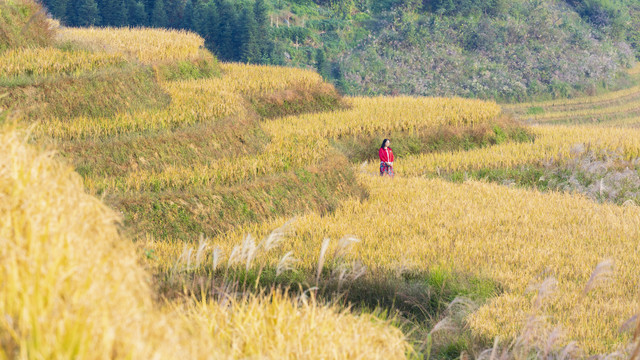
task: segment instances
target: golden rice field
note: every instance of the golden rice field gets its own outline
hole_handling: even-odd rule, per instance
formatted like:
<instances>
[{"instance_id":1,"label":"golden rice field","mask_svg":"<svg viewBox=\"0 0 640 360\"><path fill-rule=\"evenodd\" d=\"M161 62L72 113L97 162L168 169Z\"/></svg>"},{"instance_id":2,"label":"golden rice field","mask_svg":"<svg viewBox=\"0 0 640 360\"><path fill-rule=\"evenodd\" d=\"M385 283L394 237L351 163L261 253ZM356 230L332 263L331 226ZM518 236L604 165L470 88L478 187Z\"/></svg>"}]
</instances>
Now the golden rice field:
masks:
<instances>
[{"instance_id":1,"label":"golden rice field","mask_svg":"<svg viewBox=\"0 0 640 360\"><path fill-rule=\"evenodd\" d=\"M58 30L56 39L60 42L71 42L93 51L119 54L123 54L131 58L139 60L142 64L152 64L175 61L185 61L198 59L201 55L201 51L204 47L204 39L195 33L183 31L145 28L65 28Z\"/></svg>"},{"instance_id":2,"label":"golden rice field","mask_svg":"<svg viewBox=\"0 0 640 360\"><path fill-rule=\"evenodd\" d=\"M281 252L270 259L276 265L284 252L290 251L301 261L300 268L314 268L325 237L334 240L328 252L332 254L339 239L351 234L361 240L354 250L367 268L392 272L402 268L426 270L442 267L494 279L505 286L505 292L477 311L468 320L478 334L491 337L511 338L519 333L528 314L532 314L530 287L550 276L557 278L558 289L543 310L537 309L535 314L548 316L548 327L561 327L569 340L577 341L588 353L607 352L628 341L630 336L618 333L619 326L636 312L638 306L637 275L640 271L637 264L639 212L636 207L625 208L613 205L599 205L579 195L543 193L474 182L458 185L439 180L426 180L420 176L439 172L511 167L550 161L560 162L571 157L575 145L586 144L595 151L619 151L628 159L640 157L640 133L636 130L590 126L541 126L530 128L536 136L535 142L515 143L510 142L476 150L423 154L400 159L396 163L398 178L391 182L364 174L359 178L371 197L364 203L359 200L344 203L332 216L306 215L295 221L295 233ZM306 115L273 120L264 124L272 136L293 135L322 138L361 133L383 133L396 129L410 130L422 126L475 124L494 118L500 111L494 104L460 100L393 98L351 99L352 109L343 112ZM241 228L237 232L212 240L229 254L247 233L263 235L282 224L286 218L275 222ZM585 295L581 294L595 266L607 258L615 262L613 280ZM183 247L153 242L147 245L157 250L166 266L181 255ZM202 178L200 171L183 169L180 176L166 175L162 178L169 187L181 187L182 183L170 180L191 177ZM298 154L305 154L304 145L289 151ZM368 174L377 172L375 163L366 168ZM478 107L487 111L472 114ZM390 119L381 123L374 119Z\"/></svg>"},{"instance_id":3,"label":"golden rice field","mask_svg":"<svg viewBox=\"0 0 640 360\"><path fill-rule=\"evenodd\" d=\"M639 124L635 120L640 114L640 86L635 85L621 90L608 92L600 95L567 99L557 99L540 102L534 102L504 105L505 110L523 121L534 124L539 123L558 124L565 123L590 123L608 126L612 125L629 127ZM640 72L640 64L630 68L627 72L637 83Z\"/></svg>"},{"instance_id":4,"label":"golden rice field","mask_svg":"<svg viewBox=\"0 0 640 360\"><path fill-rule=\"evenodd\" d=\"M592 150L599 152L613 151L630 160L640 157L640 129L629 129L613 127L585 126L571 126L549 125L530 128L536 136L535 142L527 142L519 143L509 142L490 147L465 151L430 153L413 156L407 158L397 164L397 171L408 176L432 175L441 171L446 172L468 171L486 168L512 168L532 164L542 165L551 162L560 163L572 157L572 150L578 145L587 145ZM370 169L374 169L373 164Z\"/></svg>"},{"instance_id":5,"label":"golden rice field","mask_svg":"<svg viewBox=\"0 0 640 360\"><path fill-rule=\"evenodd\" d=\"M605 120L613 116L621 114L636 114L640 109L640 98L618 105L608 106L600 108L592 108L564 111L557 111L546 113L527 116L530 121L541 122L571 121L571 119L579 119L583 118L597 120Z\"/></svg>"},{"instance_id":6,"label":"golden rice field","mask_svg":"<svg viewBox=\"0 0 640 360\"><path fill-rule=\"evenodd\" d=\"M444 268L494 279L504 286L505 291L471 315L467 321L478 335L508 339L517 335L524 325L528 315L544 316L546 328L561 328L566 335L566 341L575 341L588 353L610 352L630 340L629 335L617 332L620 325L633 315L640 305L637 284L638 223L640 213L637 208L597 204L579 195L539 192L476 182L457 184L422 178L440 172L509 167L553 161L559 163L572 156L572 150L576 145L585 144L595 151L617 151L629 159L640 157L640 132L623 128L590 126L539 126L530 128L536 137L534 142L515 143L511 142L475 150L424 154L396 160L397 178L392 182L368 175L377 171L377 163L367 166L359 181L367 188L370 198L364 202L360 200L347 201L331 216L308 214L296 219L294 232L280 253L274 253L269 259L275 266L289 250L299 261L300 268L314 268L325 238L333 239L327 253L334 253L340 238L351 234L361 241L355 245L353 258L362 261L369 269L394 272L400 269L428 269ZM264 124L270 135L319 139L402 130L407 131L425 127L474 125L486 123L500 114L500 109L496 104L457 99L421 99L401 98L350 98L351 109L339 112L312 114L275 119ZM230 255L247 233L263 236L286 221L282 220L241 228L236 232L211 240ZM608 259L613 260L615 270L610 281L585 294L582 293L596 264ZM533 295L529 289L544 280L548 275L558 280L557 289L542 308L532 307ZM183 247L150 240L146 246L156 250L161 260L159 266L170 266L183 252ZM199 170L182 169L179 176L167 174L162 178L168 188L184 184L171 179L203 178ZM289 149L291 153L306 154L305 145Z\"/></svg>"},{"instance_id":7,"label":"golden rice field","mask_svg":"<svg viewBox=\"0 0 640 360\"><path fill-rule=\"evenodd\" d=\"M156 305L149 287L149 276L139 264L133 244L121 238L116 225L118 218L114 212L82 190L82 179L69 167L55 160L52 153L41 154L25 144L26 135L3 129L0 135L0 204L0 301L0 311L3 315L0 324L0 358L16 358L114 358L172 359L177 358L250 358L258 356L289 359L307 358L311 359L346 358L401 359L411 350L402 332L387 322L366 314L358 316L332 306L319 305L312 300L299 303L280 293L232 300L227 305L206 300Z\"/></svg>"},{"instance_id":8,"label":"golden rice field","mask_svg":"<svg viewBox=\"0 0 640 360\"><path fill-rule=\"evenodd\" d=\"M19 48L9 49L0 53L0 78L8 78L22 75L37 76L48 76L61 74L70 75L78 75L82 73L104 67L113 66L118 66L123 64L127 61L119 54L96 53L85 51L65 51L57 48L49 47L43 48Z\"/></svg>"},{"instance_id":9,"label":"golden rice field","mask_svg":"<svg viewBox=\"0 0 640 360\"><path fill-rule=\"evenodd\" d=\"M471 316L470 325L477 334L505 339L519 334L529 314L545 316L548 328L561 327L568 340L578 341L580 347L590 353L608 352L629 340L628 334L619 334L618 327L635 313L640 305L638 278L640 271L637 255L640 250L640 212L639 208L597 204L580 196L557 193L545 193L478 182L455 184L442 180L400 176L393 181L364 173L359 177L371 195L366 202L348 201L331 216L309 214L298 218L293 222L290 236L282 246L282 251L271 255L270 259L275 265L285 252L291 251L299 261L299 268L315 268L325 238L331 239L327 254L333 254L339 246L339 239L349 235L358 239L350 253L350 259L360 261L371 271L420 270L442 268L494 279L504 286L504 293L494 298ZM248 227L212 240L212 244L220 247L224 256L229 256L248 232L260 238L284 223L286 218L269 223ZM582 293L596 264L608 259L613 260L614 268L611 279L588 293ZM557 289L549 298L543 309L533 310L531 288L551 276L558 281ZM183 249L156 242L149 244L171 265ZM203 262L210 263L212 259L209 252Z\"/></svg>"},{"instance_id":10,"label":"golden rice field","mask_svg":"<svg viewBox=\"0 0 640 360\"><path fill-rule=\"evenodd\" d=\"M600 104L615 101L629 97L636 96L640 93L640 86L634 86L626 89L611 92L598 96L573 98L571 99L558 99L540 102L533 102L523 103L504 105L503 107L507 110L512 110L521 111L534 106L554 109L560 107L594 106L598 106Z\"/></svg>"},{"instance_id":11,"label":"golden rice field","mask_svg":"<svg viewBox=\"0 0 640 360\"><path fill-rule=\"evenodd\" d=\"M36 133L64 140L88 138L103 138L127 133L169 129L204 122L212 122L229 116L246 117L247 102L244 95L260 95L270 88L273 92L294 87L303 89L326 85L320 76L313 72L300 70L290 70L275 67L272 72L266 71L269 67L237 64L222 64L225 77L162 82L161 87L173 98L170 106L161 109L145 110L133 113L123 113L108 118L79 117L71 120L54 118L38 125ZM289 70L293 74L289 76L285 75Z\"/></svg>"},{"instance_id":12,"label":"golden rice field","mask_svg":"<svg viewBox=\"0 0 640 360\"><path fill-rule=\"evenodd\" d=\"M65 119L53 118L44 123L37 124L35 132L40 135L44 135L64 140L91 138L102 138L129 133L167 129L191 125L201 122L212 122L231 115L245 116L245 100L227 82L217 78L187 80L160 84L166 92L172 96L171 104L167 107L158 109L147 109L132 113L128 112L118 114L113 117L96 118L92 117L79 117L72 119Z\"/></svg>"},{"instance_id":13,"label":"golden rice field","mask_svg":"<svg viewBox=\"0 0 640 360\"><path fill-rule=\"evenodd\" d=\"M295 89L308 90L316 89L322 86L327 86L320 75L311 71L296 68L272 66L255 65L236 63L223 63L220 68L228 75L229 86L245 95L262 95L293 88Z\"/></svg>"},{"instance_id":14,"label":"golden rice field","mask_svg":"<svg viewBox=\"0 0 640 360\"><path fill-rule=\"evenodd\" d=\"M502 111L496 103L456 98L424 98L402 97L377 97L371 98L357 97L348 99L351 109L336 113L320 113L277 119L264 124L269 132L275 134L292 134L309 137L334 138L342 136L372 134L387 134L393 131L413 131L417 129L434 129L442 127L458 127L480 125L484 125L496 120Z\"/></svg>"},{"instance_id":15,"label":"golden rice field","mask_svg":"<svg viewBox=\"0 0 640 360\"><path fill-rule=\"evenodd\" d=\"M319 163L331 148L331 140L355 136L452 129L491 125L504 114L497 103L463 99L398 97L348 98L348 109L259 121L269 140L263 152L196 166L169 163L160 170L135 170L122 177L95 176L83 179L49 153L42 154L24 143L33 135L63 141L106 141L126 134L158 131L251 116L247 96L326 86L319 75L305 70L223 63L221 78L161 82L172 101L167 107L101 118L52 119L34 125L30 136L8 129L0 134L0 181L0 281L0 358L29 357L95 358L97 354L112 354L114 358L260 358L403 358L413 353L406 337L392 322L308 300L292 299L278 291L231 300L229 305L206 299L171 303L154 302L148 269L171 269L193 244L151 238L135 245L120 236L116 213L88 194L100 190L130 194L156 189L212 188ZM466 318L474 335L508 341L518 335L531 314L543 320L542 327L562 329L564 344L574 341L589 354L612 352L631 341L631 334L618 332L620 326L640 309L640 241L640 208L596 203L580 195L513 188L475 181L455 184L433 176L445 172L562 162L574 155L572 149L581 143L596 151L616 151L629 160L640 158L640 130L619 127L540 125L527 128L536 136L533 142L510 142L464 151L431 152L395 159L396 179L376 177L378 163L363 165L357 179L369 197L348 199L330 214L304 213L291 224L291 233L265 260L275 266L294 257L300 269L315 269L323 254L334 257L347 242L353 247L346 259L361 262L370 272L389 273L442 269L492 279L504 290ZM90 29L62 29L58 38L93 49L92 56L131 56L146 64L196 59L204 40L185 32L144 29ZM524 104L508 109L519 116L532 106L545 108L544 119L563 120L636 111L638 87L598 97L540 104ZM278 219L241 227L213 239L198 252L187 252L188 261L214 267L221 251L227 259L245 255L241 246L248 233L261 238L290 219ZM539 307L534 289L549 277L555 278L554 289ZM67 62L42 74L91 67L87 59ZM606 270L597 281L589 280L595 267L604 261ZM155 250L155 256L139 260L141 248Z\"/></svg>"},{"instance_id":16,"label":"golden rice field","mask_svg":"<svg viewBox=\"0 0 640 360\"><path fill-rule=\"evenodd\" d=\"M238 157L234 161L214 162L195 168L188 166L168 166L160 172L143 170L130 173L126 179L114 178L86 179L85 185L90 189L129 191L139 191L151 188L183 188L187 186L208 186L251 179L261 175L293 169L303 166L316 164L326 157L327 153L317 150L329 148L329 139L344 136L380 133L385 134L398 130L409 131L420 129L438 129L442 127L470 126L491 123L500 113L500 107L494 103L457 99L431 98L357 98L349 99L350 109L338 112L311 114L295 117L288 117L265 122L263 127L272 140L261 154ZM214 104L205 91L194 91L192 96L184 96L192 101L201 98L204 104ZM65 138L69 131L60 135L52 132L58 124L47 123L44 130L59 138ZM226 80L211 79L200 83L209 85ZM191 102L176 112L182 114L192 106ZM233 76L232 68L228 67L228 76ZM220 87L205 87L216 92ZM262 71L260 67L249 67L257 70ZM377 120L382 118L386 119L383 123ZM83 123L92 124L93 119ZM158 119L166 119L161 114ZM269 80L269 77L256 77ZM144 125L149 126L153 123L149 122ZM197 110L205 106L197 106ZM67 125L74 126L75 122ZM121 130L115 123L116 129Z\"/></svg>"}]
</instances>

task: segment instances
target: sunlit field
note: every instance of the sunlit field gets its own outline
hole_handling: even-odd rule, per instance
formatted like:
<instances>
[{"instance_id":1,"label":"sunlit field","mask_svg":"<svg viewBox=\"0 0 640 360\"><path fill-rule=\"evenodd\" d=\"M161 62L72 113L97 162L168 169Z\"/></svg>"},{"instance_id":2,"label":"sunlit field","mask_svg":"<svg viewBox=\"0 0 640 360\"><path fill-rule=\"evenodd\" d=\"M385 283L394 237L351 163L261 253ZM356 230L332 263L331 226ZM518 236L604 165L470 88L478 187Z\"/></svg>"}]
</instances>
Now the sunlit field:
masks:
<instances>
[{"instance_id":1,"label":"sunlit field","mask_svg":"<svg viewBox=\"0 0 640 360\"><path fill-rule=\"evenodd\" d=\"M0 338L0 358L139 358L202 358L375 359L426 358L438 333L446 332L451 310L467 294L473 304L463 318L463 331L477 341L461 351L478 355L476 346L509 348L514 339L531 338L527 352L540 355L541 351L588 355L613 353L633 343L631 317L640 309L640 210L635 203L598 202L579 192L500 184L488 179L467 178L467 173L526 168L562 170L585 151L621 170L634 171L640 157L640 90L637 86L595 97L500 107L496 102L456 98L392 97L342 97L313 70L213 62L220 72L213 75L192 70L173 76L158 76L166 64L213 59L200 36L183 31L99 28L79 29L61 28L53 46L0 51L0 79L37 85L41 78L74 78L95 71L134 67L154 73L153 85L169 98L164 104L120 110L100 116L89 113L69 118L53 115L33 120L19 104L0 115ZM345 303L353 293L322 298L326 278L336 279L338 290L365 278L394 282L438 274L465 277L483 291L460 291L460 298L434 300L445 312L425 315L422 323L372 300L365 305ZM377 146L387 136L397 148L394 179L378 176ZM205 227L213 222L228 223L226 228ZM327 197L336 197L335 203L320 203ZM300 208L287 212L288 201ZM248 193L252 201L237 200Z\"/></svg>"}]
</instances>

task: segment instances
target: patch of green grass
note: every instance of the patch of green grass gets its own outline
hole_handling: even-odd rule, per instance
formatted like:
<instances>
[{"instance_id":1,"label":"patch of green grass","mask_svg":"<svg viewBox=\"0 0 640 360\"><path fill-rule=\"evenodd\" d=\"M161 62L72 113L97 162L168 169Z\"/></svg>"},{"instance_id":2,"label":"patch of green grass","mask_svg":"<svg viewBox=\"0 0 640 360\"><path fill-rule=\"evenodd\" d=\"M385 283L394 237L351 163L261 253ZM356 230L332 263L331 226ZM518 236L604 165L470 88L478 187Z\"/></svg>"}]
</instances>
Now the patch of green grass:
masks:
<instances>
[{"instance_id":1,"label":"patch of green grass","mask_svg":"<svg viewBox=\"0 0 640 360\"><path fill-rule=\"evenodd\" d=\"M544 113L544 109L545 108L533 106L535 107L529 107L527 110L526 114L529 115L538 115Z\"/></svg>"},{"instance_id":2,"label":"patch of green grass","mask_svg":"<svg viewBox=\"0 0 640 360\"><path fill-rule=\"evenodd\" d=\"M175 63L162 64L154 67L154 69L159 78L169 81L197 79L213 77L218 77L221 75L221 71L217 61L214 57L203 55L201 58L193 61L179 61Z\"/></svg>"}]
</instances>

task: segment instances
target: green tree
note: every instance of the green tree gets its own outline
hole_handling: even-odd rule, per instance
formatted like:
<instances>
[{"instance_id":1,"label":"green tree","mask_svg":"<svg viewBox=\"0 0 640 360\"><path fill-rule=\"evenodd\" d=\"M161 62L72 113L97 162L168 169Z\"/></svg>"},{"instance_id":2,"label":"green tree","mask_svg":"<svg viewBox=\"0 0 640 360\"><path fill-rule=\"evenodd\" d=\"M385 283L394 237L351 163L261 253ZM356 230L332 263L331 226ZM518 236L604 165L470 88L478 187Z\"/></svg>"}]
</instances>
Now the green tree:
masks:
<instances>
[{"instance_id":1,"label":"green tree","mask_svg":"<svg viewBox=\"0 0 640 360\"><path fill-rule=\"evenodd\" d=\"M271 47L270 22L267 8L265 4L264 0L255 0L253 14L255 18L256 30L256 34L255 41L258 47L261 58L259 62L263 63L267 63Z\"/></svg>"},{"instance_id":2,"label":"green tree","mask_svg":"<svg viewBox=\"0 0 640 360\"><path fill-rule=\"evenodd\" d=\"M210 36L209 31L210 29L208 25L208 5L201 0L195 0L193 4L193 12L191 15L191 29L206 38Z\"/></svg>"},{"instance_id":3,"label":"green tree","mask_svg":"<svg viewBox=\"0 0 640 360\"><path fill-rule=\"evenodd\" d=\"M216 40L214 40L214 44L216 51L216 53L221 59L230 61L235 60L236 51L234 47L234 38L236 27L236 23L235 12L232 5L226 0L218 0L216 4L218 12L218 19L216 36Z\"/></svg>"},{"instance_id":4,"label":"green tree","mask_svg":"<svg viewBox=\"0 0 640 360\"><path fill-rule=\"evenodd\" d=\"M331 71L331 66L329 62L328 62L326 58L325 51L322 49L317 49L316 54L316 68L318 72L323 78L327 79L330 77Z\"/></svg>"},{"instance_id":5,"label":"green tree","mask_svg":"<svg viewBox=\"0 0 640 360\"><path fill-rule=\"evenodd\" d=\"M75 26L90 26L95 25L100 23L100 19L98 7L94 0L72 0L69 5L69 13L67 14L67 18L70 25Z\"/></svg>"},{"instance_id":6,"label":"green tree","mask_svg":"<svg viewBox=\"0 0 640 360\"><path fill-rule=\"evenodd\" d=\"M133 26L145 26L147 23L147 15L143 1L137 0L126 0L127 4L128 21L128 25Z\"/></svg>"},{"instance_id":7,"label":"green tree","mask_svg":"<svg viewBox=\"0 0 640 360\"><path fill-rule=\"evenodd\" d=\"M182 0L164 0L164 5L168 20L167 27L174 28L180 28L181 26L184 14L185 2Z\"/></svg>"},{"instance_id":8,"label":"green tree","mask_svg":"<svg viewBox=\"0 0 640 360\"><path fill-rule=\"evenodd\" d=\"M46 7L53 17L61 20L64 22L68 22L70 13L76 12L71 8L75 7L69 5L69 0L45 0L42 4Z\"/></svg>"},{"instance_id":9,"label":"green tree","mask_svg":"<svg viewBox=\"0 0 640 360\"><path fill-rule=\"evenodd\" d=\"M124 0L103 0L101 4L100 10L100 14L102 19L102 25L109 26L122 26L127 24L127 9Z\"/></svg>"},{"instance_id":10,"label":"green tree","mask_svg":"<svg viewBox=\"0 0 640 360\"><path fill-rule=\"evenodd\" d=\"M239 33L241 49L240 57L242 61L249 62L258 62L261 58L261 54L260 47L256 40L256 31L257 27L253 12L250 7L244 7L242 13L239 23Z\"/></svg>"},{"instance_id":11,"label":"green tree","mask_svg":"<svg viewBox=\"0 0 640 360\"><path fill-rule=\"evenodd\" d=\"M194 10L193 1L191 0L187 0L185 4L184 12L180 28L185 29L192 30L193 23L192 19L193 19Z\"/></svg>"},{"instance_id":12,"label":"green tree","mask_svg":"<svg viewBox=\"0 0 640 360\"><path fill-rule=\"evenodd\" d=\"M156 27L167 27L168 23L168 19L167 14L165 10L163 0L156 0L151 14L150 25Z\"/></svg>"}]
</instances>

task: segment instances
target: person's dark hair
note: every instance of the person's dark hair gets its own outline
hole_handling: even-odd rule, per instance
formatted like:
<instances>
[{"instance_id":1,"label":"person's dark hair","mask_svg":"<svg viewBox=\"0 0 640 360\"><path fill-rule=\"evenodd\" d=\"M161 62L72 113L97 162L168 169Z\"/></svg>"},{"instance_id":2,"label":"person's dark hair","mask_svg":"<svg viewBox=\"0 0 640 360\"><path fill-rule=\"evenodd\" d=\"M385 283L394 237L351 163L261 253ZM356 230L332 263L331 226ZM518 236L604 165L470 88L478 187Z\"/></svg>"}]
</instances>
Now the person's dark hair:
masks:
<instances>
[{"instance_id":1,"label":"person's dark hair","mask_svg":"<svg viewBox=\"0 0 640 360\"><path fill-rule=\"evenodd\" d=\"M384 139L380 148L384 148L385 145L388 140L389 142L389 139Z\"/></svg>"}]
</instances>

